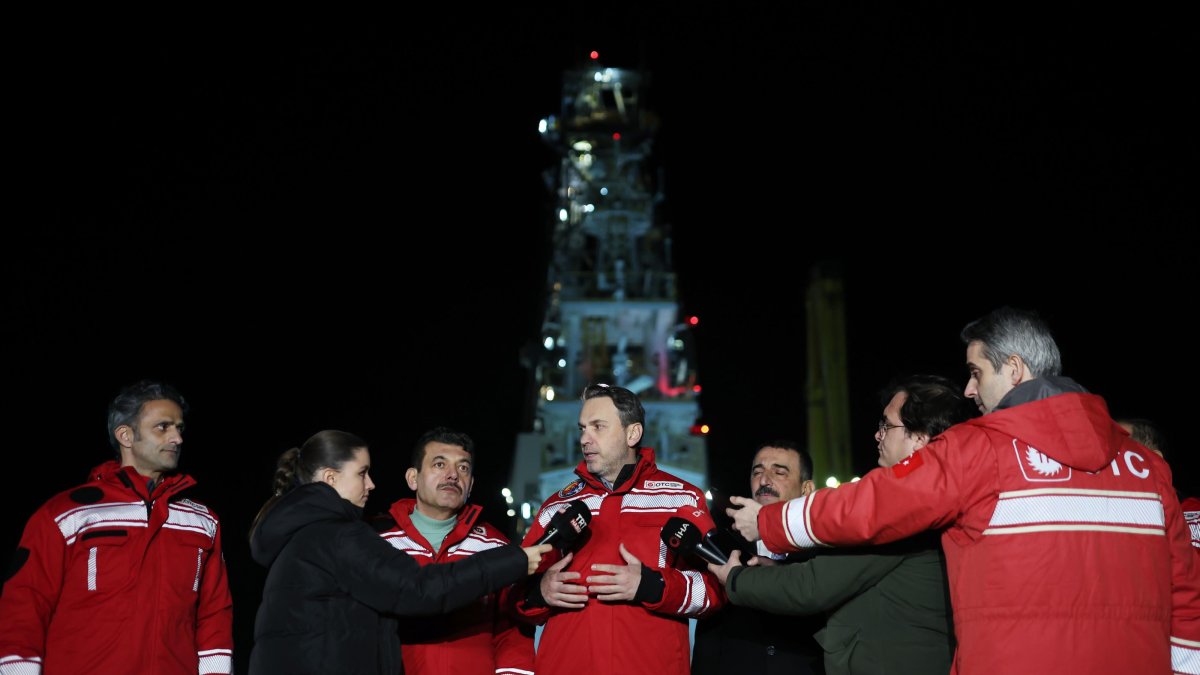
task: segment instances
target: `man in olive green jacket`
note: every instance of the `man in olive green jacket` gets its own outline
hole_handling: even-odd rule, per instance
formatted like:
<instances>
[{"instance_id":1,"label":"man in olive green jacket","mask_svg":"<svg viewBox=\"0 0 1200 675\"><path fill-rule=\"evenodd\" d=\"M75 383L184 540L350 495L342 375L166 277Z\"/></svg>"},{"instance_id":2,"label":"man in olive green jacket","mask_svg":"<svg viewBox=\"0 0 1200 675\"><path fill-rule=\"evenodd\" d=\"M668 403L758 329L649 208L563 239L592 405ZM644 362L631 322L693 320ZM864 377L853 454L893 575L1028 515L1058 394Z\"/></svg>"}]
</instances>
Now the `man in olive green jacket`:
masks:
<instances>
[{"instance_id":1,"label":"man in olive green jacket","mask_svg":"<svg viewBox=\"0 0 1200 675\"><path fill-rule=\"evenodd\" d=\"M709 565L724 584L731 603L787 615L828 612L826 627L815 635L825 653L825 667L827 674L945 674L950 670L955 645L944 562L936 531L888 545L821 554L806 562L783 566L741 565L736 552L725 566ZM912 376L885 390L885 406L876 435L880 466L904 470L904 461L933 437L969 416L969 405L947 379L931 376Z\"/></svg>"}]
</instances>

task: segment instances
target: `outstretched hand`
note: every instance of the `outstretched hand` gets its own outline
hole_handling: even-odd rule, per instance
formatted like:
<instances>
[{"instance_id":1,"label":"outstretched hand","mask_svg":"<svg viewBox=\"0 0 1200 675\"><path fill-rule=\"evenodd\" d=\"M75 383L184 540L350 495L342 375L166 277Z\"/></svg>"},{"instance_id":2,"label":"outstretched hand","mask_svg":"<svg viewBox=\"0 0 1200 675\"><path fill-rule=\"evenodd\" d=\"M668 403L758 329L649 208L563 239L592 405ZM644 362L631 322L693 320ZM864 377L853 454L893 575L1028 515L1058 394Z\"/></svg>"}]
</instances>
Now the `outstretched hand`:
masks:
<instances>
[{"instance_id":1,"label":"outstretched hand","mask_svg":"<svg viewBox=\"0 0 1200 675\"><path fill-rule=\"evenodd\" d=\"M717 565L713 563L708 563L708 568L718 579L722 585L726 585L728 577L732 569L742 565L740 558L741 554L740 550L735 550L730 553L727 563L724 565Z\"/></svg>"},{"instance_id":2,"label":"outstretched hand","mask_svg":"<svg viewBox=\"0 0 1200 675\"><path fill-rule=\"evenodd\" d=\"M739 508L728 507L725 512L734 520L733 527L749 542L754 542L760 539L757 519L762 506L750 497L731 496L729 500Z\"/></svg>"},{"instance_id":3,"label":"outstretched hand","mask_svg":"<svg viewBox=\"0 0 1200 675\"><path fill-rule=\"evenodd\" d=\"M550 551L553 547L549 544L540 544L542 545L531 546L522 548L528 559L527 575L532 575L538 568L544 555Z\"/></svg>"}]
</instances>

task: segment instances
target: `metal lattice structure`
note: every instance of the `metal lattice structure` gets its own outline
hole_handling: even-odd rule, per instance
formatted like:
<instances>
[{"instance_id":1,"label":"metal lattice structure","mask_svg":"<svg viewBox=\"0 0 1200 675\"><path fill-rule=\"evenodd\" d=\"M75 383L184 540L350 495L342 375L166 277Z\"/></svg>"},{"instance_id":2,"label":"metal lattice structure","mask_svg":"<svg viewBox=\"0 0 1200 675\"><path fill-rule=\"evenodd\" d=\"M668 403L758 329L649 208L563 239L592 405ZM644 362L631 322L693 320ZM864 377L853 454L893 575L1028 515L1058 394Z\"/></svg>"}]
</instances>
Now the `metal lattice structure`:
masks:
<instances>
[{"instance_id":1,"label":"metal lattice structure","mask_svg":"<svg viewBox=\"0 0 1200 675\"><path fill-rule=\"evenodd\" d=\"M602 382L623 386L639 393L647 413L645 444L655 449L661 467L698 485L706 485L707 454L704 436L692 433L700 414L696 365L687 323L679 316L668 225L658 220L656 206L664 200L651 160L657 119L645 106L646 74L633 70L604 67L593 61L588 67L564 73L561 113L541 121L542 138L559 154L559 162L547 180L555 199L546 305L539 348L525 355L525 366L532 369L536 399L532 429L518 436L510 486L519 532L527 529L530 515L547 496L567 485L580 458L578 425L579 395L587 383Z\"/></svg>"}]
</instances>

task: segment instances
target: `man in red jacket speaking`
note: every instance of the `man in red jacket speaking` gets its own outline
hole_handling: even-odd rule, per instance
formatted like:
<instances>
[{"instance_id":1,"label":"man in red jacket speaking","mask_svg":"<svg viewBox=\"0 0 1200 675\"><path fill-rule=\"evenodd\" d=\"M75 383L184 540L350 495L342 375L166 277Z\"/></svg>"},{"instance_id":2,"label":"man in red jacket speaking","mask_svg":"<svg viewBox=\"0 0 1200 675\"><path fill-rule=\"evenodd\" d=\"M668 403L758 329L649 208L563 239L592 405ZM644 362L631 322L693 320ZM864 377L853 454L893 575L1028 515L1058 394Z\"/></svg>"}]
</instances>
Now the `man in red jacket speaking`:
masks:
<instances>
[{"instance_id":1,"label":"man in red jacket speaking","mask_svg":"<svg viewBox=\"0 0 1200 675\"><path fill-rule=\"evenodd\" d=\"M700 512L699 519L709 519L705 497L697 487L657 468L653 450L639 447L644 433L645 410L635 393L621 387L597 384L585 388L579 422L582 457L574 480L545 501L524 541L538 541L555 515L579 502L593 514L588 527L565 555L553 550L542 560L544 571L515 588L517 614L529 622L545 624L536 656L537 675L686 675L689 671L688 620L713 612L725 601L718 580L699 563L668 550L661 537L662 527L683 507Z\"/></svg>"},{"instance_id":2,"label":"man in red jacket speaking","mask_svg":"<svg viewBox=\"0 0 1200 675\"><path fill-rule=\"evenodd\" d=\"M1110 418L1104 400L1060 374L1060 352L1045 323L1032 313L1003 307L967 325L962 331L969 377L965 391L985 415L952 427L901 463L871 472L858 482L766 507L736 497L740 510L730 509L740 533L775 553L813 547L888 543L927 529L942 529L958 648L953 665L956 673L1200 673L1200 575L1165 461L1132 439Z\"/></svg>"}]
</instances>

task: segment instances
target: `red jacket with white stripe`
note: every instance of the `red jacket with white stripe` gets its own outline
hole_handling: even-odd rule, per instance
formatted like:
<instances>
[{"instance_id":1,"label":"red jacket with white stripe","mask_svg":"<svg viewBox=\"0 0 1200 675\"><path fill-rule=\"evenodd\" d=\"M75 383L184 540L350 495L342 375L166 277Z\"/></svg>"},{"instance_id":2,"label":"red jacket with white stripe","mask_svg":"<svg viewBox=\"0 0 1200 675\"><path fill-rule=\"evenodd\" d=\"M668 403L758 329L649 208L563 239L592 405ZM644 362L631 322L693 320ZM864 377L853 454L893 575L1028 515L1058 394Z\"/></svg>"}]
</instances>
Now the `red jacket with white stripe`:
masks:
<instances>
[{"instance_id":1,"label":"red jacket with white stripe","mask_svg":"<svg viewBox=\"0 0 1200 675\"><path fill-rule=\"evenodd\" d=\"M594 564L626 565L618 549L621 542L641 563L663 574L664 590L661 599L655 603L603 602L591 596L583 609L575 610L528 606L520 581L515 590L516 610L525 620L545 625L536 656L536 672L540 675L587 673L591 675L684 675L689 672L690 650L688 620L716 611L726 600L719 583L703 564L669 552L660 537L661 528L684 505L708 512L704 495L697 487L657 468L652 449L642 448L632 477L611 491L587 470L584 461L575 470L579 477L544 502L522 545L530 545L542 535L551 517L575 501L585 501L594 517L578 542L573 545L574 557L565 570L580 572L583 586ZM557 548L542 558L541 572L563 557ZM537 583L541 576L535 576L527 583Z\"/></svg>"},{"instance_id":2,"label":"red jacket with white stripe","mask_svg":"<svg viewBox=\"0 0 1200 675\"><path fill-rule=\"evenodd\" d=\"M957 673L1171 673L1200 673L1200 572L1165 461L1131 439L1110 419L1103 399L1087 393L1063 393L1002 409L951 428L902 464L871 472L859 482L762 508L757 519L763 544L776 553L821 545L839 546L893 541L930 528L945 528L943 537L958 646L954 667Z\"/></svg>"},{"instance_id":3,"label":"red jacket with white stripe","mask_svg":"<svg viewBox=\"0 0 1200 675\"><path fill-rule=\"evenodd\" d=\"M166 476L147 495L147 480L130 468L111 461L92 470L90 482L49 499L28 521L18 548L14 574L5 582L0 599L0 673L28 675L68 673L109 674L201 675L232 672L232 605L221 548L220 526L216 515L204 505L178 496L196 481L185 475Z\"/></svg>"},{"instance_id":4,"label":"red jacket with white stripe","mask_svg":"<svg viewBox=\"0 0 1200 675\"><path fill-rule=\"evenodd\" d=\"M1200 498L1194 497L1187 497L1180 503L1182 508L1186 523L1189 529L1193 548L1200 554Z\"/></svg>"},{"instance_id":5,"label":"red jacket with white stripe","mask_svg":"<svg viewBox=\"0 0 1200 675\"><path fill-rule=\"evenodd\" d=\"M534 656L532 631L523 632L505 613L499 611L498 593L481 597L479 602L446 615L401 620L400 634L404 672L408 675L532 675ZM491 525L478 519L482 509L476 505L466 505L458 514L456 523L436 553L412 523L411 517L416 505L415 499L401 499L390 507L389 514L395 525L380 534L394 547L405 552L422 565L453 562L483 551L508 544L508 539Z\"/></svg>"}]
</instances>

